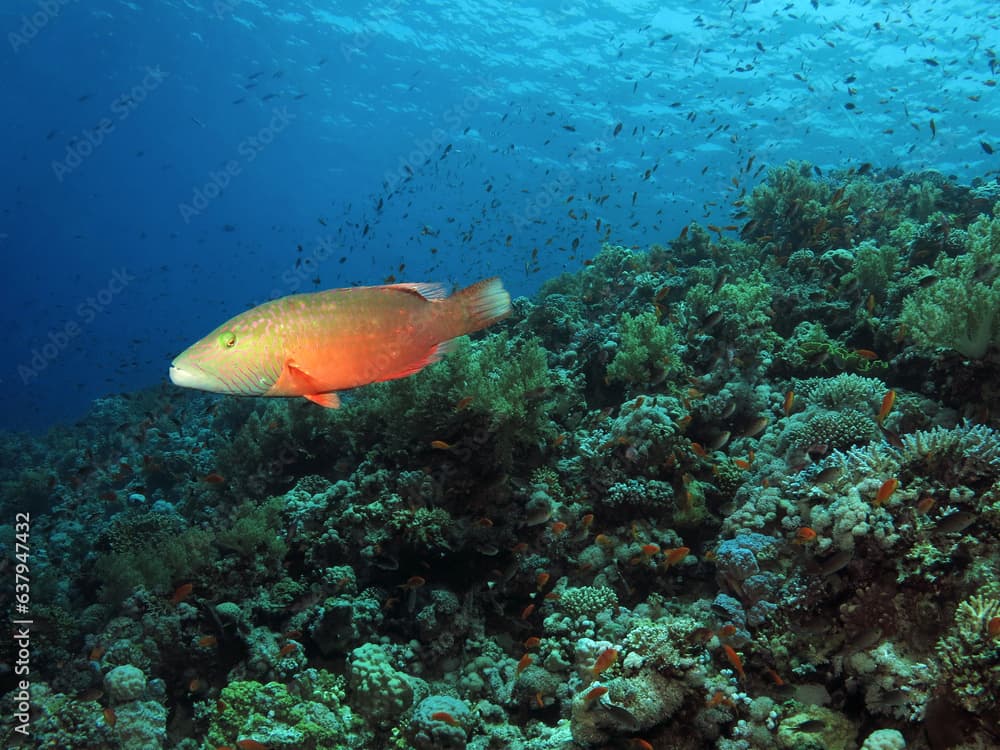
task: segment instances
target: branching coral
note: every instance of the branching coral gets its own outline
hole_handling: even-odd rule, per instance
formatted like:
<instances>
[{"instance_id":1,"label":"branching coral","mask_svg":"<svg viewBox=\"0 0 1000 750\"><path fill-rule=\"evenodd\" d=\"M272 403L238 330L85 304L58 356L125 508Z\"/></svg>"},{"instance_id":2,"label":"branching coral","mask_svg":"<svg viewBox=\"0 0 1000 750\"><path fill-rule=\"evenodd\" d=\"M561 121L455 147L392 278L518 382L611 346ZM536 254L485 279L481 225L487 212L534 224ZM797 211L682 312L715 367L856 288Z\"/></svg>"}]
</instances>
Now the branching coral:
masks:
<instances>
[{"instance_id":1,"label":"branching coral","mask_svg":"<svg viewBox=\"0 0 1000 750\"><path fill-rule=\"evenodd\" d=\"M955 612L954 624L947 634L939 641L936 648L942 667L942 676L957 700L966 710L980 714L996 710L1000 697L1000 639L990 632L990 622L1000 615L1000 598L979 593L960 603Z\"/></svg>"},{"instance_id":2,"label":"branching coral","mask_svg":"<svg viewBox=\"0 0 1000 750\"><path fill-rule=\"evenodd\" d=\"M1000 277L995 270L996 259L1000 256L1000 219L990 219L984 216L970 226L966 253L956 258L940 255L935 262L934 271L939 277L935 283L917 290L904 300L900 322L907 335L912 338L919 349L930 352L939 347L954 350L971 359L982 359L991 346L1000 346Z\"/></svg>"},{"instance_id":3,"label":"branching coral","mask_svg":"<svg viewBox=\"0 0 1000 750\"><path fill-rule=\"evenodd\" d=\"M619 324L620 341L617 353L607 369L608 380L643 385L662 380L680 367L676 333L671 323L660 323L657 313L650 311L636 316L624 313Z\"/></svg>"}]
</instances>

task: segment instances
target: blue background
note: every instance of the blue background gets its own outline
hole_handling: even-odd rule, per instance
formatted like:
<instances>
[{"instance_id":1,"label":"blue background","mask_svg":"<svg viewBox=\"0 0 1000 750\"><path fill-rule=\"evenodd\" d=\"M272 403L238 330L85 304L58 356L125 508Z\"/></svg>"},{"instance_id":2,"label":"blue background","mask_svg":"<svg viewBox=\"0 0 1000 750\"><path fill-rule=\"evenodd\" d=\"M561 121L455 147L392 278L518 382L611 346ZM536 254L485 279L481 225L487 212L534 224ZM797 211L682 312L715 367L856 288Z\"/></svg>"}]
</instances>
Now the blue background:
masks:
<instances>
[{"instance_id":1,"label":"blue background","mask_svg":"<svg viewBox=\"0 0 1000 750\"><path fill-rule=\"evenodd\" d=\"M37 429L78 418L95 397L164 383L170 358L223 320L273 295L389 280L443 281L461 286L497 273L514 294L531 294L545 278L579 267L605 241L642 246L671 239L691 220L732 226L733 202L763 178L762 167L800 158L827 170L872 162L877 168L936 169L964 180L995 177L997 162L979 143L1000 144L997 13L986 3L943 3L735 2L700 11L702 3L602 2L213 3L103 2L14 2L0 10L0 98L3 174L0 219L5 357L0 372L2 428Z\"/></svg>"}]
</instances>

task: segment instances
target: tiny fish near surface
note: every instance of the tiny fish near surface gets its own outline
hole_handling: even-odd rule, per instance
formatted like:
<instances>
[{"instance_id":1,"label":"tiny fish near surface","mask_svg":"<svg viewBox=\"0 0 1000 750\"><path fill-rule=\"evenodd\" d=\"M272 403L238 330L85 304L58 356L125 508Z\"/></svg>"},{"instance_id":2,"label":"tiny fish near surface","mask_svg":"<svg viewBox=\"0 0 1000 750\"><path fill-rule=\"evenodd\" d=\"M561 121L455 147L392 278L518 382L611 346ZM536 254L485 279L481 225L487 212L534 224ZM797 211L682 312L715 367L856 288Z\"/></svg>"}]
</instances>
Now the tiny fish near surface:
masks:
<instances>
[{"instance_id":1,"label":"tiny fish near surface","mask_svg":"<svg viewBox=\"0 0 1000 750\"><path fill-rule=\"evenodd\" d=\"M288 296L259 305L227 321L176 357L170 365L170 379L175 385L224 394L272 397L304 397L330 409L340 404L336 391L412 375L440 358L453 338L485 328L507 316L511 312L510 297L497 277L477 283L448 297L439 284L414 283L340 289Z\"/></svg>"}]
</instances>

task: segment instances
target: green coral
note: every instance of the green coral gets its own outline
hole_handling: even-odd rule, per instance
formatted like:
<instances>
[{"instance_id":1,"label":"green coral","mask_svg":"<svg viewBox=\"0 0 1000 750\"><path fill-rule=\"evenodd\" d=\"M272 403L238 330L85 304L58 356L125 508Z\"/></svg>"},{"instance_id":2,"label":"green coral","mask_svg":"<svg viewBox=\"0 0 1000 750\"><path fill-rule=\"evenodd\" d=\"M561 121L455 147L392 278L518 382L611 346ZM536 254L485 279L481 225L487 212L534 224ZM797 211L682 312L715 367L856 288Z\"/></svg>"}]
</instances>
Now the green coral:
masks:
<instances>
[{"instance_id":1,"label":"green coral","mask_svg":"<svg viewBox=\"0 0 1000 750\"><path fill-rule=\"evenodd\" d=\"M286 685L275 682L264 684L254 681L234 681L223 688L214 710L207 712L212 717L206 740L210 746L235 746L239 740L253 739L273 749L322 750L326 748L357 746L358 739L353 728L356 723L349 710L340 704L344 696L343 681L322 670L309 669L296 680L297 695L290 694Z\"/></svg>"},{"instance_id":2,"label":"green coral","mask_svg":"<svg viewBox=\"0 0 1000 750\"><path fill-rule=\"evenodd\" d=\"M782 441L793 451L805 451L814 446L825 446L824 451L830 451L847 448L853 445L866 443L877 435L877 426L873 417L853 409L844 409L840 411L811 410L789 425L782 435Z\"/></svg>"},{"instance_id":3,"label":"green coral","mask_svg":"<svg viewBox=\"0 0 1000 750\"><path fill-rule=\"evenodd\" d=\"M763 353L769 351L781 342L781 338L773 329L772 288L760 272L755 270L742 277L730 280L716 290L713 283L707 281L695 284L688 293L686 300L692 315L701 322L714 313L722 313L721 320L706 332L723 340L733 342L741 358L748 362L753 362Z\"/></svg>"},{"instance_id":4,"label":"green coral","mask_svg":"<svg viewBox=\"0 0 1000 750\"><path fill-rule=\"evenodd\" d=\"M607 368L607 380L638 384L648 384L659 380L681 366L677 350L677 336L672 324L660 322L658 314L653 310L634 316L624 313L619 324L620 343L617 353Z\"/></svg>"},{"instance_id":5,"label":"green coral","mask_svg":"<svg viewBox=\"0 0 1000 750\"><path fill-rule=\"evenodd\" d=\"M109 536L111 551L100 555L95 562L95 575L102 583L100 596L103 601L114 604L120 603L138 587L144 587L152 592L166 593L179 582L192 578L201 570L212 564L217 556L212 534L206 530L193 528L181 531L178 525L163 519L154 521L151 517L163 514L135 513L112 525ZM150 530L150 535L144 539L142 529Z\"/></svg>"},{"instance_id":6,"label":"green coral","mask_svg":"<svg viewBox=\"0 0 1000 750\"><path fill-rule=\"evenodd\" d=\"M934 272L939 277L935 283L916 290L904 300L900 321L903 330L914 342L917 348L930 354L939 348L951 349L970 359L982 359L991 346L1000 346L1000 278L995 269L1000 262L1000 220L981 216L969 227L965 253L955 258L940 254L934 263Z\"/></svg>"},{"instance_id":7,"label":"green coral","mask_svg":"<svg viewBox=\"0 0 1000 750\"><path fill-rule=\"evenodd\" d=\"M947 634L939 641L936 648L942 667L942 677L960 704L968 711L982 714L995 712L1000 694L1000 638L990 634L989 624L993 619L1000 616L1000 598L984 591L960 603L956 609L954 624Z\"/></svg>"},{"instance_id":8,"label":"green coral","mask_svg":"<svg viewBox=\"0 0 1000 750\"><path fill-rule=\"evenodd\" d=\"M796 381L792 390L807 404L813 404L831 410L850 408L862 411L877 411L883 397L888 390L885 384L880 380L851 373L842 373L834 377L826 378L812 378Z\"/></svg>"},{"instance_id":9,"label":"green coral","mask_svg":"<svg viewBox=\"0 0 1000 750\"><path fill-rule=\"evenodd\" d=\"M573 618L584 616L592 618L599 612L616 608L618 604L618 598L614 589L606 586L583 586L565 589L562 594L558 606Z\"/></svg>"},{"instance_id":10,"label":"green coral","mask_svg":"<svg viewBox=\"0 0 1000 750\"><path fill-rule=\"evenodd\" d=\"M845 279L845 283L849 283L853 279L857 279L860 288L863 292L875 295L876 299L884 301L887 295L891 281L900 263L899 249L890 245L878 245L874 240L866 239L857 245L854 251L854 257L852 270Z\"/></svg>"},{"instance_id":11,"label":"green coral","mask_svg":"<svg viewBox=\"0 0 1000 750\"><path fill-rule=\"evenodd\" d=\"M247 557L257 556L262 563L281 561L287 551L287 543L283 540L281 514L284 508L284 498L274 497L260 504L247 500L238 507L235 520L229 528L221 531L217 535L217 540L222 546L234 550Z\"/></svg>"},{"instance_id":12,"label":"green coral","mask_svg":"<svg viewBox=\"0 0 1000 750\"><path fill-rule=\"evenodd\" d=\"M515 446L535 442L548 431L548 412L559 409L556 385L563 394L573 393L574 388L568 379L548 369L547 354L538 338L512 335L505 330L475 341L463 336L454 342L452 351L441 361L410 377L367 386L336 412L331 430L340 442L353 447L369 443L374 435L380 436L382 450L399 456L401 462L411 455L416 444L425 446L434 438L460 443L458 456L467 450L483 450L486 437L495 438L497 462L508 464ZM491 434L477 441L473 435L478 427Z\"/></svg>"}]
</instances>

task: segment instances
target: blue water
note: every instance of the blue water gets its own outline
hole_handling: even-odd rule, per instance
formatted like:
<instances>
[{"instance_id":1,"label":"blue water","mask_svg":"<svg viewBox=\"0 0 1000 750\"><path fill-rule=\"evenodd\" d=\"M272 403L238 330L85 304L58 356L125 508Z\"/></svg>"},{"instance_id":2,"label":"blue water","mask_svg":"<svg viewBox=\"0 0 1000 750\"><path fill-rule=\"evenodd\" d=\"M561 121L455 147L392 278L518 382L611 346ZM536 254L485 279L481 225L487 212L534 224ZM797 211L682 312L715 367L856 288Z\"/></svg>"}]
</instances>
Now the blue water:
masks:
<instances>
[{"instance_id":1,"label":"blue water","mask_svg":"<svg viewBox=\"0 0 1000 750\"><path fill-rule=\"evenodd\" d=\"M987 3L727 2L722 4L642 2L437 2L341 3L32 1L6 3L0 13L0 130L4 173L0 230L3 288L0 429L37 429L78 418L95 397L165 383L170 357L230 316L273 295L396 279L464 283L499 273L513 294L530 294L546 279L595 255L603 240L642 246L672 238L691 220L732 226L733 201L764 177L759 168L799 158L826 170L870 162L878 168L935 169L965 180L996 175L998 160L980 142L1000 148L998 15Z\"/></svg>"}]
</instances>

